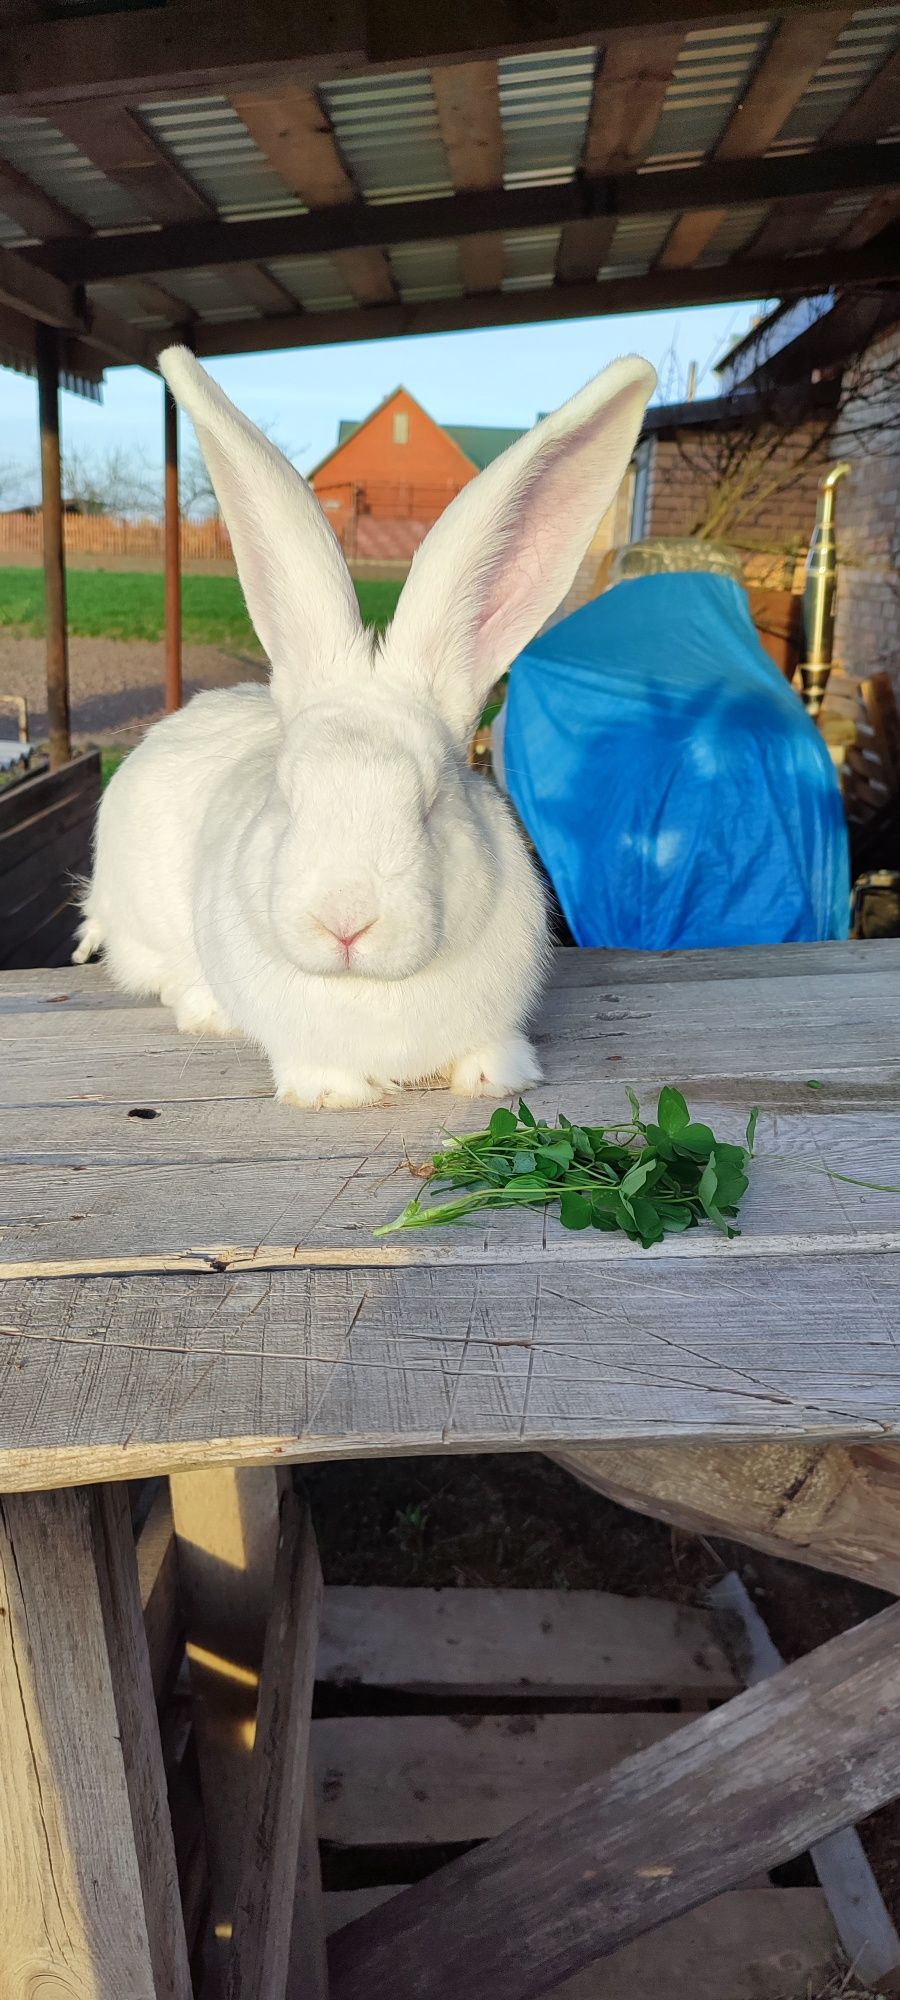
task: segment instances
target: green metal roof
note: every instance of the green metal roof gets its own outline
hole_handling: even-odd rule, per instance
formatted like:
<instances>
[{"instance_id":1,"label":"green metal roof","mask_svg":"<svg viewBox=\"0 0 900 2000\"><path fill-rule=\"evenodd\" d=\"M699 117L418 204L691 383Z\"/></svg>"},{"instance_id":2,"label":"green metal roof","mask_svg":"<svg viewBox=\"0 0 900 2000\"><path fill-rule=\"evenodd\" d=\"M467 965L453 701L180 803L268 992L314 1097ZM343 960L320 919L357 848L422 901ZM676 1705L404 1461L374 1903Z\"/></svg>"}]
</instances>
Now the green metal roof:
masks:
<instances>
[{"instance_id":1,"label":"green metal roof","mask_svg":"<svg viewBox=\"0 0 900 2000\"><path fill-rule=\"evenodd\" d=\"M479 469L483 469L504 451L523 434L522 430L502 427L444 425L442 427L464 453Z\"/></svg>"},{"instance_id":2,"label":"green metal roof","mask_svg":"<svg viewBox=\"0 0 900 2000\"><path fill-rule=\"evenodd\" d=\"M478 469L482 470L523 434L522 430L504 427L438 424ZM340 420L337 441L338 448L361 428L361 420ZM398 392L394 391L376 408L383 408Z\"/></svg>"}]
</instances>

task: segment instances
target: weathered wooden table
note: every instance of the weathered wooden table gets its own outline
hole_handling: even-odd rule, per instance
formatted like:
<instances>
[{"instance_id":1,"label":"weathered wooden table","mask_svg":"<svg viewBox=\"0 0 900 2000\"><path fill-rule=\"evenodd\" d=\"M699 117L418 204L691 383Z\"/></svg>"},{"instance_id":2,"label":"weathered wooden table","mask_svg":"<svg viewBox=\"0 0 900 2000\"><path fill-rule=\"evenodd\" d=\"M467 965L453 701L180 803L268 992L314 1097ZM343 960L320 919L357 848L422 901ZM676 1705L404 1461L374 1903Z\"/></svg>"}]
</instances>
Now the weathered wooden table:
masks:
<instances>
[{"instance_id":1,"label":"weathered wooden table","mask_svg":"<svg viewBox=\"0 0 900 2000\"><path fill-rule=\"evenodd\" d=\"M408 1165L429 1155L444 1124L470 1129L480 1115L442 1093L401 1094L384 1109L344 1116L302 1114L274 1104L265 1065L249 1046L179 1038L167 1012L121 999L95 969L7 974L0 984L0 1585L6 1597L0 1639L0 1989L43 1990L107 2000L190 1993L124 1480L169 1474L183 1553L194 1551L197 1602L221 1589L253 1608L252 1561L223 1554L227 1521L203 1531L197 1471L256 1468L335 1456L435 1450L569 1449L630 1441L886 1440L900 1435L900 1197L839 1178L900 1184L900 944L885 942L655 958L563 952L538 1033L547 1076L534 1108L605 1120L624 1114L629 1083L648 1105L661 1083L677 1083L721 1137L738 1138L759 1105L758 1158L736 1243L699 1230L649 1254L604 1233L573 1234L524 1211L454 1231L375 1239L372 1228L395 1215L411 1193ZM484 1959L482 1992L525 1994L542 1986L503 1982ZM348 1947L337 1992L364 1991ZM387 1923L397 1996L427 1991L404 1978Z\"/></svg>"}]
</instances>

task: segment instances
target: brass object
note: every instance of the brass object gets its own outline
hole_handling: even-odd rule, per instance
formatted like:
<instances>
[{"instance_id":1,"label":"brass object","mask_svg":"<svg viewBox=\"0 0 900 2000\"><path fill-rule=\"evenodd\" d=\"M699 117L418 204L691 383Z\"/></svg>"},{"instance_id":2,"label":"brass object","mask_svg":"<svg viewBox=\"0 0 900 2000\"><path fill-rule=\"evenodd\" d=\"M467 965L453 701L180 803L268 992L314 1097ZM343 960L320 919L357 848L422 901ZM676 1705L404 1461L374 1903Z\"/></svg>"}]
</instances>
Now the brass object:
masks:
<instances>
[{"instance_id":1,"label":"brass object","mask_svg":"<svg viewBox=\"0 0 900 2000\"><path fill-rule=\"evenodd\" d=\"M807 556L803 600L803 624L806 657L799 667L803 700L809 714L816 718L821 709L832 665L837 560L834 521L836 487L840 480L851 472L851 465L843 460L832 467L821 482L816 521Z\"/></svg>"}]
</instances>

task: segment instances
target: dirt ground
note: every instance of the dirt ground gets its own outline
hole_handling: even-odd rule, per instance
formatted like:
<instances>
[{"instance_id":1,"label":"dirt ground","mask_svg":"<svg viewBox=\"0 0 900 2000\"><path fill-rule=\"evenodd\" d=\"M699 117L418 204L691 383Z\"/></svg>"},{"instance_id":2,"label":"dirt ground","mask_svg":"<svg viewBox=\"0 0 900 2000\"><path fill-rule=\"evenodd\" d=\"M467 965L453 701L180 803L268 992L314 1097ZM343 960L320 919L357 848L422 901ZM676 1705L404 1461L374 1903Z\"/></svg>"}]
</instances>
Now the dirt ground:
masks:
<instances>
[{"instance_id":1,"label":"dirt ground","mask_svg":"<svg viewBox=\"0 0 900 2000\"><path fill-rule=\"evenodd\" d=\"M74 637L70 641L70 673L73 735L77 744L112 744L130 748L149 724L163 714L164 649L162 643ZM0 630L0 693L24 695L28 703L31 741L39 742L46 733L45 653L42 639L16 636ZM187 645L184 649L185 696L206 688L229 687L243 681L263 682L266 672L256 657L208 645Z\"/></svg>"},{"instance_id":2,"label":"dirt ground","mask_svg":"<svg viewBox=\"0 0 900 2000\"><path fill-rule=\"evenodd\" d=\"M832 1574L769 1557L736 1544L677 1531L607 1501L542 1456L516 1453L477 1456L417 1457L323 1464L300 1475L313 1512L325 1579L328 1583L443 1587L600 1588L625 1596L646 1595L689 1604L703 1603L704 1592L727 1570L738 1569L784 1659L793 1660L885 1607L890 1600L874 1590ZM859 1829L894 1922L900 1926L900 1801L873 1816ZM778 1879L802 1884L815 1881L806 1857L778 1870Z\"/></svg>"}]
</instances>

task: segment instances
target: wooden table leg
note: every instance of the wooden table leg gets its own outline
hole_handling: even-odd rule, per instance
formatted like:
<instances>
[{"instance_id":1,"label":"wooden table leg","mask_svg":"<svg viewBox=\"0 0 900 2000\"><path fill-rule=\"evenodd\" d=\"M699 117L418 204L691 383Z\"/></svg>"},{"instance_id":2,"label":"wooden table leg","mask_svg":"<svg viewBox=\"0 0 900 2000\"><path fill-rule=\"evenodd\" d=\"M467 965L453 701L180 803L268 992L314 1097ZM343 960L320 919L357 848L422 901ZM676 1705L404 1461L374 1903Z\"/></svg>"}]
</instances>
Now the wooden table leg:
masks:
<instances>
[{"instance_id":1,"label":"wooden table leg","mask_svg":"<svg viewBox=\"0 0 900 2000\"><path fill-rule=\"evenodd\" d=\"M0 1991L18 1994L52 1991L87 2000L190 2000L191 1986L150 1667L140 1605L133 1537L124 1487L0 1497Z\"/></svg>"}]
</instances>

